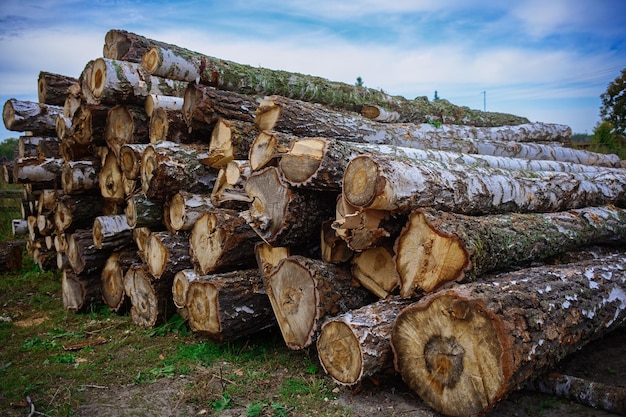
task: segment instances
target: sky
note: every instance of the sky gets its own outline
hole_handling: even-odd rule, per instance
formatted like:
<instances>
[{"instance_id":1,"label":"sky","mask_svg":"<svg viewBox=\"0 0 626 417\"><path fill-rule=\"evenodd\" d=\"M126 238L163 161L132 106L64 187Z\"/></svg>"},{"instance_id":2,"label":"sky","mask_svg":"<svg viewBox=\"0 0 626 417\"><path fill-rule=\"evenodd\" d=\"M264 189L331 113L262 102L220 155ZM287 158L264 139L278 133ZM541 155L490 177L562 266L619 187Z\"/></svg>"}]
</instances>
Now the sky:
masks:
<instances>
[{"instance_id":1,"label":"sky","mask_svg":"<svg viewBox=\"0 0 626 417\"><path fill-rule=\"evenodd\" d=\"M535 121L569 125L575 133L592 133L600 118L601 95L626 66L626 0L385 0L288 0L169 1L125 0L0 0L0 99L3 104L10 98L37 102L37 81L40 70L78 78L88 61L102 56L105 34L112 29L122 29L219 58L259 67L304 73L353 84L359 76L366 86L411 99L419 96L438 97L475 109L511 113ZM8 131L1 125L0 141L21 134Z\"/></svg>"}]
</instances>

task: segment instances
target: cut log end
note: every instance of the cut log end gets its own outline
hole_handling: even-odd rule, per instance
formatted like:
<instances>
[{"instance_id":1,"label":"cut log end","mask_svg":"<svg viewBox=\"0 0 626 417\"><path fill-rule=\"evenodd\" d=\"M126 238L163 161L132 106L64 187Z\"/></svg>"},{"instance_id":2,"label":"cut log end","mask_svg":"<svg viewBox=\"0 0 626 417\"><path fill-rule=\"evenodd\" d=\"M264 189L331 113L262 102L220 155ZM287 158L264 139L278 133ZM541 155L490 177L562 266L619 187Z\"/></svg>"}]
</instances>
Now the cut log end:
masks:
<instances>
[{"instance_id":1,"label":"cut log end","mask_svg":"<svg viewBox=\"0 0 626 417\"><path fill-rule=\"evenodd\" d=\"M141 64L145 70L152 74L157 70L161 62L161 59L159 55L159 48L155 47L151 47L142 57Z\"/></svg>"},{"instance_id":2,"label":"cut log end","mask_svg":"<svg viewBox=\"0 0 626 417\"><path fill-rule=\"evenodd\" d=\"M328 142L326 140L315 138L301 140L294 143L291 149L285 154L282 157L279 164L282 172L286 180L293 185L305 184L311 177L313 177L319 168Z\"/></svg>"},{"instance_id":3,"label":"cut log end","mask_svg":"<svg viewBox=\"0 0 626 417\"><path fill-rule=\"evenodd\" d=\"M269 132L261 132L255 139L250 149L249 156L250 167L254 171L258 170L266 166L276 155L278 146L278 141L277 136Z\"/></svg>"},{"instance_id":4,"label":"cut log end","mask_svg":"<svg viewBox=\"0 0 626 417\"><path fill-rule=\"evenodd\" d=\"M384 182L384 178L380 177L378 166L374 160L367 156L359 156L350 161L344 173L343 194L348 203L356 207L371 207L376 197L380 194L381 182Z\"/></svg>"},{"instance_id":5,"label":"cut log end","mask_svg":"<svg viewBox=\"0 0 626 417\"><path fill-rule=\"evenodd\" d=\"M193 282L189 285L187 297L188 302L186 306L188 313L188 319L192 330L208 336L219 335L221 331L221 325L219 315L218 291L215 286L209 283L204 283Z\"/></svg>"},{"instance_id":6,"label":"cut log end","mask_svg":"<svg viewBox=\"0 0 626 417\"><path fill-rule=\"evenodd\" d=\"M99 58L94 61L94 63L89 81L89 87L92 93L95 98L100 98L104 90L106 77L106 63L103 58Z\"/></svg>"},{"instance_id":7,"label":"cut log end","mask_svg":"<svg viewBox=\"0 0 626 417\"><path fill-rule=\"evenodd\" d=\"M258 107L255 120L255 124L260 131L273 129L277 122L280 116L281 112L281 107L274 103L274 101L270 96L261 102Z\"/></svg>"},{"instance_id":8,"label":"cut log end","mask_svg":"<svg viewBox=\"0 0 626 417\"><path fill-rule=\"evenodd\" d=\"M476 303L470 303L452 296L446 295L434 299L429 303L417 303L407 308L399 315L392 332L392 346L394 353L396 370L401 370L402 376L409 387L417 392L426 403L443 414L455 416L460 415L474 415L492 407L502 394L500 391L507 377L502 358L504 346L499 336L497 323Z\"/></svg>"},{"instance_id":9,"label":"cut log end","mask_svg":"<svg viewBox=\"0 0 626 417\"><path fill-rule=\"evenodd\" d=\"M385 298L394 290L398 287L399 279L395 263L393 257L393 251L383 246L378 246L357 254L352 260L352 273L363 286L380 298Z\"/></svg>"},{"instance_id":10,"label":"cut log end","mask_svg":"<svg viewBox=\"0 0 626 417\"><path fill-rule=\"evenodd\" d=\"M317 343L317 347L322 365L327 373L339 383L347 385L352 385L360 380L363 367L360 345L350 327L345 323L337 321L330 321L324 325Z\"/></svg>"},{"instance_id":11,"label":"cut log end","mask_svg":"<svg viewBox=\"0 0 626 417\"><path fill-rule=\"evenodd\" d=\"M4 105L3 108L3 121L5 125L5 127L9 130L11 130L13 123L15 119L15 110L13 106L13 104L11 100L7 100Z\"/></svg>"},{"instance_id":12,"label":"cut log end","mask_svg":"<svg viewBox=\"0 0 626 417\"><path fill-rule=\"evenodd\" d=\"M395 249L397 270L400 278L400 294L404 297L410 297L418 287L427 293L448 282L462 278L465 270L470 267L470 259L469 254L460 240L455 235L446 235L430 226L423 213L418 211L411 215L407 225L397 240Z\"/></svg>"},{"instance_id":13,"label":"cut log end","mask_svg":"<svg viewBox=\"0 0 626 417\"><path fill-rule=\"evenodd\" d=\"M205 274L211 271L222 252L223 230L217 227L217 217L212 213L206 213L197 219L190 236L190 245L192 249L194 261L197 265L201 274Z\"/></svg>"}]
</instances>

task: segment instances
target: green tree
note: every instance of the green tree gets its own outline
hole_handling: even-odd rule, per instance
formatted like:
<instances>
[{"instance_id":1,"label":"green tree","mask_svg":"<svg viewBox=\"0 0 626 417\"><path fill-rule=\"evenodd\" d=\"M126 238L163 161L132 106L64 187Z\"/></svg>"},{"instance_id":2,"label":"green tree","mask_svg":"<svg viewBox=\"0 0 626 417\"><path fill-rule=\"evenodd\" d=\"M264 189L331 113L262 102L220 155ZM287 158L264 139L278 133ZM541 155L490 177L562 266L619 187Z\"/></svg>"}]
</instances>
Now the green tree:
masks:
<instances>
[{"instance_id":1,"label":"green tree","mask_svg":"<svg viewBox=\"0 0 626 417\"><path fill-rule=\"evenodd\" d=\"M5 157L8 159L13 159L16 151L18 147L18 139L14 138L9 138L4 141L0 143L0 157Z\"/></svg>"},{"instance_id":2,"label":"green tree","mask_svg":"<svg viewBox=\"0 0 626 417\"><path fill-rule=\"evenodd\" d=\"M362 77L360 76L358 76L356 80L358 81L355 84L355 85L360 87L364 87L364 83Z\"/></svg>"},{"instance_id":3,"label":"green tree","mask_svg":"<svg viewBox=\"0 0 626 417\"><path fill-rule=\"evenodd\" d=\"M438 92L436 89L434 93L434 97L433 101L437 101L441 98L438 96Z\"/></svg>"},{"instance_id":4,"label":"green tree","mask_svg":"<svg viewBox=\"0 0 626 417\"><path fill-rule=\"evenodd\" d=\"M626 136L626 69L623 69L620 76L608 85L606 92L601 95L602 105L600 109L600 115L604 121L608 121L612 126L614 132L622 136Z\"/></svg>"}]
</instances>

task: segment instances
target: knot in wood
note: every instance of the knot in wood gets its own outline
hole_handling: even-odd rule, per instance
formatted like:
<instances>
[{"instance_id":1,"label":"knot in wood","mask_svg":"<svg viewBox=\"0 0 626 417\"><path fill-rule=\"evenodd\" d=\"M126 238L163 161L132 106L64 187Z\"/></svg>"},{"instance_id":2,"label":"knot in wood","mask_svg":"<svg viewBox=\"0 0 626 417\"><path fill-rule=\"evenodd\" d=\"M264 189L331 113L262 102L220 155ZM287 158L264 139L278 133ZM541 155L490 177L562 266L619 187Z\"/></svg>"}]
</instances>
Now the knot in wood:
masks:
<instances>
[{"instance_id":1,"label":"knot in wood","mask_svg":"<svg viewBox=\"0 0 626 417\"><path fill-rule=\"evenodd\" d=\"M465 351L462 345L458 343L455 337L443 337L438 335L431 338L424 347L424 356L427 369L431 376L432 382L442 387L453 388L459 380L463 372L463 362Z\"/></svg>"}]
</instances>

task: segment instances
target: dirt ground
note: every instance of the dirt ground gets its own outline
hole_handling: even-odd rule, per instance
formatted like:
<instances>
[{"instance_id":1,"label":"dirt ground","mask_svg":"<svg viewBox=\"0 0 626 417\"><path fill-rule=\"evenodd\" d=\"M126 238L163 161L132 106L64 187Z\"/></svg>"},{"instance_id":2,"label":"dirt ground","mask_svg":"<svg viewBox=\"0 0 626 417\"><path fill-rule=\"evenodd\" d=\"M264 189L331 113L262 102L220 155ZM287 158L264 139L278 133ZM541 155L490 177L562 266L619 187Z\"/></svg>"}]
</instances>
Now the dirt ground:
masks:
<instances>
[{"instance_id":1,"label":"dirt ground","mask_svg":"<svg viewBox=\"0 0 626 417\"><path fill-rule=\"evenodd\" d=\"M216 415L227 417L246 417L245 408L233 408L217 413L209 405L187 404L182 401L184 388L190 377L182 377L178 379L164 379L152 384L135 385L123 387L88 387L87 401L77 410L79 416L92 417L152 416L156 417ZM370 379L357 388L336 387L336 399L329 400L329 404L338 404L350 410L349 416L416 417L438 417L442 415L431 410L404 385L398 376L384 377L376 382ZM619 329L601 339L593 342L576 353L567 357L555 367L554 371L583 378L602 383L626 388L626 329ZM489 417L561 417L565 416L598 417L615 415L563 399L525 390L521 390L513 393L489 413ZM290 416L307 415L311 414L290 412Z\"/></svg>"}]
</instances>

